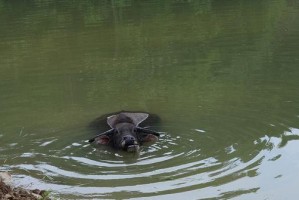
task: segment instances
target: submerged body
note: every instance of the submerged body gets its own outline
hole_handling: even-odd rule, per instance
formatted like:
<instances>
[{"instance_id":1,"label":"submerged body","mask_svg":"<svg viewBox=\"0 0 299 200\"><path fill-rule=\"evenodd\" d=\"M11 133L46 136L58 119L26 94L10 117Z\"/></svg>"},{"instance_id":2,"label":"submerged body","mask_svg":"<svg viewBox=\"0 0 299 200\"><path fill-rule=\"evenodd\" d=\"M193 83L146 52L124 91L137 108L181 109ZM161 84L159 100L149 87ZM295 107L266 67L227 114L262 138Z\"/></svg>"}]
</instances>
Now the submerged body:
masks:
<instances>
[{"instance_id":1,"label":"submerged body","mask_svg":"<svg viewBox=\"0 0 299 200\"><path fill-rule=\"evenodd\" d=\"M138 151L141 145L146 142L154 142L158 140L160 134L154 131L147 129L142 128L137 126L142 122L148 118L149 114L145 113L139 113L121 112L117 114L107 117L107 124L112 128L105 132L100 134L89 140L90 143L95 143L101 145L110 145L115 148L130 152L134 152Z\"/></svg>"}]
</instances>

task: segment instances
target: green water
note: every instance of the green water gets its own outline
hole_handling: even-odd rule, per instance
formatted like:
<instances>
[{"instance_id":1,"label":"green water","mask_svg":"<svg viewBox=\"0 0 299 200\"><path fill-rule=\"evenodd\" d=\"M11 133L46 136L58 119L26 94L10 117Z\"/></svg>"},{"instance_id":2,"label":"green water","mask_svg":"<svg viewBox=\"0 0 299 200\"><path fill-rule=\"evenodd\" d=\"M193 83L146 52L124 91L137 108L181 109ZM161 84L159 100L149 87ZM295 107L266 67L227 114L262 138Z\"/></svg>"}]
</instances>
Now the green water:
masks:
<instances>
[{"instance_id":1,"label":"green water","mask_svg":"<svg viewBox=\"0 0 299 200\"><path fill-rule=\"evenodd\" d=\"M183 199L296 199L299 194L298 158L299 132L299 3L291 0L254 1L238 0L231 1L203 0L136 1L126 0L96 1L61 1L47 0L12 1L0 0L0 170L9 170L14 176L15 184L33 188L50 189L58 199ZM162 137L156 144L142 148L139 156L113 151L107 148L91 146L85 141L95 134L87 125L99 116L121 110L135 110L158 114L162 121L151 128L161 132Z\"/></svg>"}]
</instances>

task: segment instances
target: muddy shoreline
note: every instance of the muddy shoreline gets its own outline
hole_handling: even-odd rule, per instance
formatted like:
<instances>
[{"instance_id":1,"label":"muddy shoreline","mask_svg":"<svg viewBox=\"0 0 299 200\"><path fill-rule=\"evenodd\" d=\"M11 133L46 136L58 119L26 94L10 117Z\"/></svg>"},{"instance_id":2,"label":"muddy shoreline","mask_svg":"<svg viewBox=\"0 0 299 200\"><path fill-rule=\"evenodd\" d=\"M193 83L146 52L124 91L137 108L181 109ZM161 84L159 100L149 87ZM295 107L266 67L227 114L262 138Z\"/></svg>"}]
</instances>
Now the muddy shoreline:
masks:
<instances>
[{"instance_id":1,"label":"muddy shoreline","mask_svg":"<svg viewBox=\"0 0 299 200\"><path fill-rule=\"evenodd\" d=\"M5 172L0 172L0 200L51 200L48 196L48 192L44 190L35 189L33 190L29 190L25 188L19 187L14 187L12 183L12 177L9 173Z\"/></svg>"}]
</instances>

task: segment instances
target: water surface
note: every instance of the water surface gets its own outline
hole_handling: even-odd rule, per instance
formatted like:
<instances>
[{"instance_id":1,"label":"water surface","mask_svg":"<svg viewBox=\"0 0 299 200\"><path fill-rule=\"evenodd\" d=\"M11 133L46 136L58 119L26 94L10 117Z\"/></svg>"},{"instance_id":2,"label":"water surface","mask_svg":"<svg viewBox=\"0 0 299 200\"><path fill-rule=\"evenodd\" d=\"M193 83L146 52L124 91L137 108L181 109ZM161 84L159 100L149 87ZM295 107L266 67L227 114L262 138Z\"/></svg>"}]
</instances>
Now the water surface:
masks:
<instances>
[{"instance_id":1,"label":"water surface","mask_svg":"<svg viewBox=\"0 0 299 200\"><path fill-rule=\"evenodd\" d=\"M298 195L299 176L295 173L299 170L298 152L299 138L299 22L299 5L296 1L286 0L247 1L243 0L229 1L204 0L200 1L83 1L0 1L0 169L10 171L14 175L16 184L32 188L47 189L62 199L228 199L295 199ZM161 132L160 141L153 145L143 147L139 155L126 154L103 147L97 148L88 144L87 140L96 133L88 128L88 124L101 115L121 110L136 110L158 114L162 120L160 124L153 124L151 128Z\"/></svg>"}]
</instances>

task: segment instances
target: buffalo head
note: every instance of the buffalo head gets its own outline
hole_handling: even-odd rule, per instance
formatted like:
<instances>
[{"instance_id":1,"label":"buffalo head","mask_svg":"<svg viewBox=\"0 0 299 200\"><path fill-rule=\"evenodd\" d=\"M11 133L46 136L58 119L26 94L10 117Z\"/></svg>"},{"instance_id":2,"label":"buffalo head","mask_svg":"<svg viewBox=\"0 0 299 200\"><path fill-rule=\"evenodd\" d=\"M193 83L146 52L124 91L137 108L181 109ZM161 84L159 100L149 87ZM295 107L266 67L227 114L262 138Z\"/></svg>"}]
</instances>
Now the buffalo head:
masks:
<instances>
[{"instance_id":1,"label":"buffalo head","mask_svg":"<svg viewBox=\"0 0 299 200\"><path fill-rule=\"evenodd\" d=\"M158 141L159 133L151 130L139 127L138 125L142 122L148 118L149 114L145 113L138 113L123 112L107 117L107 124L112 128L105 132L100 134L89 140L90 144L93 142L100 145L110 145L115 148L130 152L134 152L138 151L140 147L143 143L149 142L153 142Z\"/></svg>"}]
</instances>

